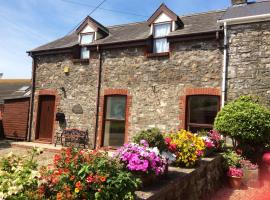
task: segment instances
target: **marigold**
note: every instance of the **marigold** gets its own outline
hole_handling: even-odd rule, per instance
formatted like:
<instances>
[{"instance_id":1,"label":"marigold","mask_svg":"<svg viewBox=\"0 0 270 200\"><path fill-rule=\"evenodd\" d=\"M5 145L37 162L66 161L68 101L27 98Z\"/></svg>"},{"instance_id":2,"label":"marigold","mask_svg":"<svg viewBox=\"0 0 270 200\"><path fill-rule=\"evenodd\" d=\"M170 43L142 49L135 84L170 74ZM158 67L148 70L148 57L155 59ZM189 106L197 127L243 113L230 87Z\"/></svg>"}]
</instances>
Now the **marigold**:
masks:
<instances>
[{"instance_id":1,"label":"marigold","mask_svg":"<svg viewBox=\"0 0 270 200\"><path fill-rule=\"evenodd\" d=\"M79 193L81 191L77 188L76 187L74 191L76 192L74 193Z\"/></svg>"}]
</instances>

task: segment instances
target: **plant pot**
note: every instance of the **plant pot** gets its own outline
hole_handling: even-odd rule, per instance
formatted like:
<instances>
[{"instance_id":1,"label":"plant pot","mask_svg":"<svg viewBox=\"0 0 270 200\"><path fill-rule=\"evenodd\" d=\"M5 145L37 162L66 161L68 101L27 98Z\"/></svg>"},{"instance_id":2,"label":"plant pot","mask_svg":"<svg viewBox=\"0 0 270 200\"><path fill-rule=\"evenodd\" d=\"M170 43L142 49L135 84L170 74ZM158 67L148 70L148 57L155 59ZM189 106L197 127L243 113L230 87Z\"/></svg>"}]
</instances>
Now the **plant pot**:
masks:
<instances>
[{"instance_id":1,"label":"plant pot","mask_svg":"<svg viewBox=\"0 0 270 200\"><path fill-rule=\"evenodd\" d=\"M242 177L229 177L229 181L230 187L231 187L235 189L239 189L241 187L242 183Z\"/></svg>"},{"instance_id":2,"label":"plant pot","mask_svg":"<svg viewBox=\"0 0 270 200\"><path fill-rule=\"evenodd\" d=\"M254 187L259 187L259 170L257 169L244 169L244 173L243 182L247 187L256 188Z\"/></svg>"}]
</instances>

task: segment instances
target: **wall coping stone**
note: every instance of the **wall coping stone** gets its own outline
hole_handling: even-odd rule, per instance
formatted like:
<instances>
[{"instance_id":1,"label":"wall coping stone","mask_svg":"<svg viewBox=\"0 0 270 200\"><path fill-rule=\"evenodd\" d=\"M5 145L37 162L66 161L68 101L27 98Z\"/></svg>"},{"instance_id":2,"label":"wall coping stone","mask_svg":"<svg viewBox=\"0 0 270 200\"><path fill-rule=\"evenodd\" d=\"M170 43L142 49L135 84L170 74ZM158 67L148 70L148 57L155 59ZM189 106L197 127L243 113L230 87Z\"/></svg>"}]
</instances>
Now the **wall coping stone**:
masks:
<instances>
[{"instance_id":1,"label":"wall coping stone","mask_svg":"<svg viewBox=\"0 0 270 200\"><path fill-rule=\"evenodd\" d=\"M137 200L167 200L171 199L175 200L179 199L190 200L188 199L196 200L207 199L211 194L222 186L223 182L222 178L225 175L222 164L222 158L221 154L211 158L204 158L200 161L200 165L196 168L185 168L169 167L168 177L158 180L156 184L144 188L140 191L136 191ZM197 191L200 186L199 190L203 189L205 191ZM211 184L210 188L207 187Z\"/></svg>"}]
</instances>

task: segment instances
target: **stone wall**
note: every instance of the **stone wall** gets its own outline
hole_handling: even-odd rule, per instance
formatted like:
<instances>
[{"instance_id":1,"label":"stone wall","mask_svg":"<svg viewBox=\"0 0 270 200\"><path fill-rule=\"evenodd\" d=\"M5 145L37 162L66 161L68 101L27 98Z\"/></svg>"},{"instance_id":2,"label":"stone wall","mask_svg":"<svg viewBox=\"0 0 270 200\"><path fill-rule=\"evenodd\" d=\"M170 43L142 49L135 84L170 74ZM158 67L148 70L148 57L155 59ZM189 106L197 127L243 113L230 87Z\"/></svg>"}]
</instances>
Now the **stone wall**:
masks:
<instances>
[{"instance_id":1,"label":"stone wall","mask_svg":"<svg viewBox=\"0 0 270 200\"><path fill-rule=\"evenodd\" d=\"M130 139L132 135L143 129L157 127L163 130L177 129L186 122L179 120L180 115L183 111L180 105L180 96L182 96L186 88L215 88L220 89L221 81L222 57L222 52L218 47L218 41L214 40L180 42L176 43L171 46L172 50L170 57L164 57L146 58L144 47L138 48L125 48L108 50L104 51L102 55L103 65L102 70L101 95L104 95L104 91L110 89L123 89L127 91L132 101L130 104L128 134ZM99 60L96 52L91 52L90 64L73 64L71 55L67 54L41 56L37 58L36 88L35 107L34 113L37 111L38 94L39 90L54 89L60 98L59 106L57 106L57 110L65 113L67 122L66 127L69 128L75 127L89 130L91 144L93 143L93 139L95 124L96 106L97 86L97 77ZM72 108L78 104L83 107L83 114L77 114L73 113ZM65 75L64 70L65 65L71 68L69 75ZM55 131L60 129L57 122ZM34 116L33 131L35 127L35 114ZM100 121L102 120L102 116L100 116ZM31 138L34 139L34 133ZM65 91L61 89L63 87Z\"/></svg>"},{"instance_id":2,"label":"stone wall","mask_svg":"<svg viewBox=\"0 0 270 200\"><path fill-rule=\"evenodd\" d=\"M241 95L246 95L248 94L257 95L261 98L264 103L270 106L270 22L262 22L260 23L256 23L241 25L233 25L228 28L229 45L228 72L228 91L227 95L229 101Z\"/></svg>"},{"instance_id":3,"label":"stone wall","mask_svg":"<svg viewBox=\"0 0 270 200\"><path fill-rule=\"evenodd\" d=\"M195 169L169 168L169 173L167 178L163 180L159 180L158 183L152 186L144 188L142 191L137 191L136 194L138 200L197 200L210 199L212 194L218 190L222 186L224 179L225 174L224 169L222 163L222 156L218 156L214 158L203 158L201 162L199 167Z\"/></svg>"},{"instance_id":4,"label":"stone wall","mask_svg":"<svg viewBox=\"0 0 270 200\"><path fill-rule=\"evenodd\" d=\"M93 143L96 111L97 85L97 78L98 68L97 63L91 63L91 65L84 63L72 63L72 55L66 54L60 54L56 55L41 56L36 59L37 63L36 76L36 85L35 102L33 124L33 133L35 133L35 126L38 98L38 93L46 89L55 90L60 99L60 101L56 111L63 112L66 118L66 123L60 124L56 121L55 132L59 132L61 128L73 128L88 129L90 138L90 147ZM64 67L69 67L70 71L67 76L64 72ZM82 108L82 112L76 112L76 107ZM35 139L35 134L32 134L32 139Z\"/></svg>"},{"instance_id":5,"label":"stone wall","mask_svg":"<svg viewBox=\"0 0 270 200\"><path fill-rule=\"evenodd\" d=\"M178 120L182 111L180 107L180 96L183 95L185 88L216 88L220 89L221 82L222 54L218 47L218 42L215 40L199 41L181 42L173 44L170 57L159 58L146 58L143 48L135 48L112 50L108 50L103 53L103 74L101 91L102 95L105 89L127 89L132 98L132 102L130 110L129 123L129 139L134 134L143 129L157 127L163 130L178 129L181 124L182 126L185 122Z\"/></svg>"}]
</instances>

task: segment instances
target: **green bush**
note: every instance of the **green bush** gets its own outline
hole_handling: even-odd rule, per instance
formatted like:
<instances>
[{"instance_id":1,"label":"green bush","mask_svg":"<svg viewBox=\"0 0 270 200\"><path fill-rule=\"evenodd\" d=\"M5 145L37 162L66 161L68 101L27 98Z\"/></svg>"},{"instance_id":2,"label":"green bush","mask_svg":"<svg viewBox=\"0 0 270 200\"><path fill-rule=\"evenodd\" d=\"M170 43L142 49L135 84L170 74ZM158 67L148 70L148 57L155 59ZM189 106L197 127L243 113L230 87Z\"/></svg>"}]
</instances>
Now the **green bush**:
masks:
<instances>
[{"instance_id":1,"label":"green bush","mask_svg":"<svg viewBox=\"0 0 270 200\"><path fill-rule=\"evenodd\" d=\"M146 140L148 143L150 148L151 147L156 147L158 148L160 152L165 151L167 149L167 145L166 144L163 136L161 132L158 128L151 128L153 129L144 130L136 134L133 138L133 142L139 144L141 140Z\"/></svg>"},{"instance_id":2,"label":"green bush","mask_svg":"<svg viewBox=\"0 0 270 200\"><path fill-rule=\"evenodd\" d=\"M240 168L241 167L241 163L240 162L242 159L242 157L235 152L231 150L228 150L224 153L222 153L223 159L224 157L225 164L226 165L224 165L227 170L230 167Z\"/></svg>"},{"instance_id":3,"label":"green bush","mask_svg":"<svg viewBox=\"0 0 270 200\"><path fill-rule=\"evenodd\" d=\"M267 145L270 141L270 111L265 107L259 104L250 96L243 96L231 102L224 106L222 110L218 113L214 123L214 128L221 133L229 136L237 140L238 142L253 145Z\"/></svg>"}]
</instances>

